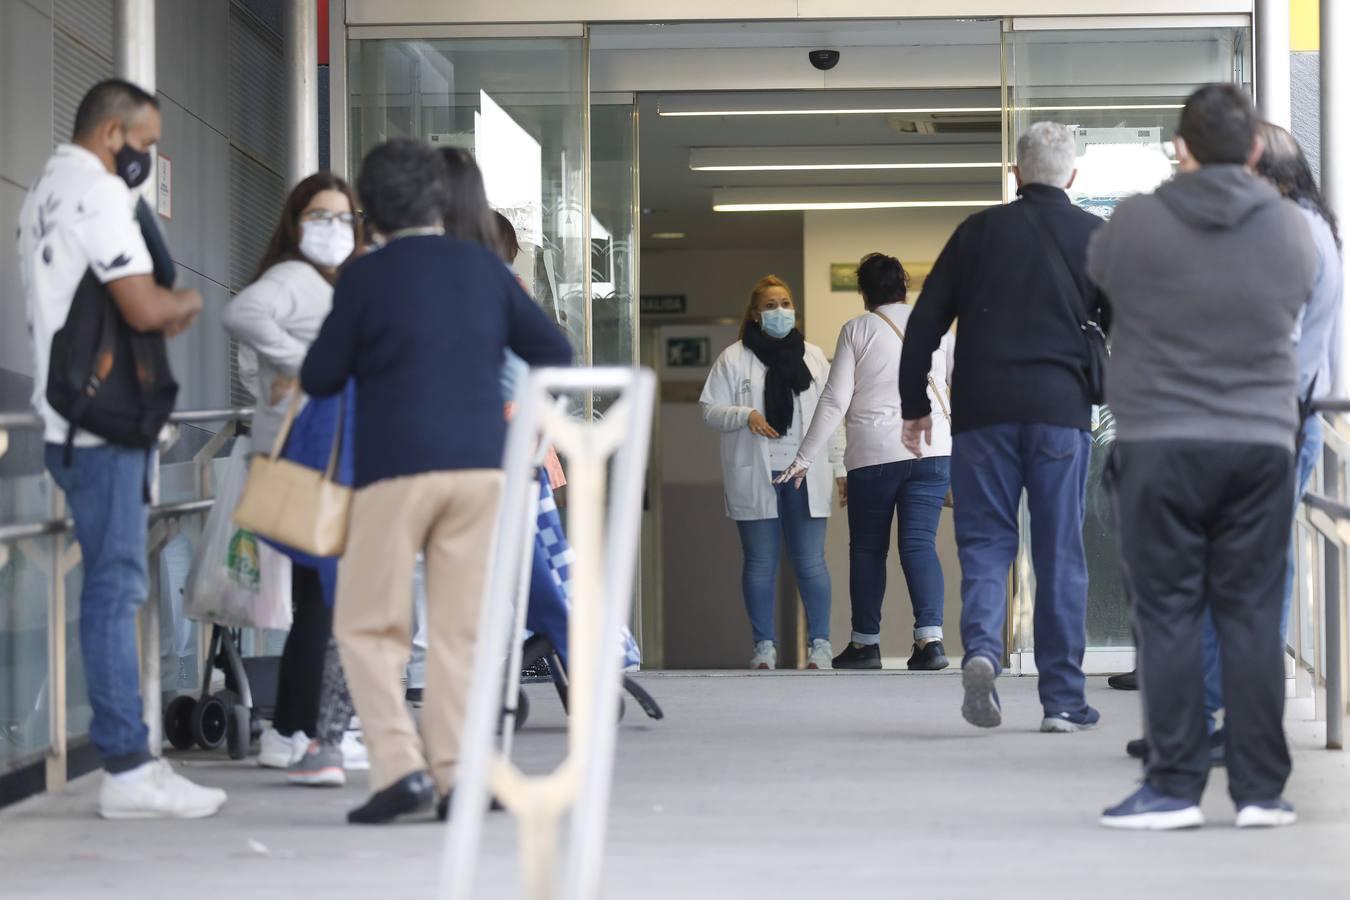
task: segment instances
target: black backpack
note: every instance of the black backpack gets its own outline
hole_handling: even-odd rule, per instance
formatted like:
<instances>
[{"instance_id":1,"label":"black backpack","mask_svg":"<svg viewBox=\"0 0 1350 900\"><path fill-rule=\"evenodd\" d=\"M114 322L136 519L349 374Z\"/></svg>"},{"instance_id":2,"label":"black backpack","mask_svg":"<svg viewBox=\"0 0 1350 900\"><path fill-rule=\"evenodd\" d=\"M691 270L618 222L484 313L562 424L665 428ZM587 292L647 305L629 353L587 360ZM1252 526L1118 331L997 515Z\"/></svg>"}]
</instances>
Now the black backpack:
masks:
<instances>
[{"instance_id":1,"label":"black backpack","mask_svg":"<svg viewBox=\"0 0 1350 900\"><path fill-rule=\"evenodd\" d=\"M170 369L164 334L135 332L125 321L109 291L89 269L77 287L66 322L53 337L46 394L49 405L66 419L70 426L65 445L65 464L69 466L76 431L84 430L118 446L150 450L157 444L159 434L174 408L179 387ZM161 287L172 287L177 271L150 207L141 199L135 213L153 263L153 278Z\"/></svg>"}]
</instances>

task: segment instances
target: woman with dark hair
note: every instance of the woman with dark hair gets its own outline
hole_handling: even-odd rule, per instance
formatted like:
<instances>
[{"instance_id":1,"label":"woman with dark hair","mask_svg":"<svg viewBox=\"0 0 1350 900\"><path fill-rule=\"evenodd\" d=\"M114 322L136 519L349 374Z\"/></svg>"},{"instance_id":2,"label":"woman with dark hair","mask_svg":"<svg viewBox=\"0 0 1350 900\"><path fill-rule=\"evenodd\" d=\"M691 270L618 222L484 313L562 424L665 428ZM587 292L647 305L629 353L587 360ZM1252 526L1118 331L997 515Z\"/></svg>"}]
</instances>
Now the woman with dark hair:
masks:
<instances>
[{"instance_id":1,"label":"woman with dark hair","mask_svg":"<svg viewBox=\"0 0 1350 900\"><path fill-rule=\"evenodd\" d=\"M514 265L515 261L519 254L521 249L517 232L510 219L501 213L494 211L493 215L497 228L500 252L506 262L510 265Z\"/></svg>"},{"instance_id":2,"label":"woman with dark hair","mask_svg":"<svg viewBox=\"0 0 1350 900\"><path fill-rule=\"evenodd\" d=\"M454 784L479 612L502 485L501 465L506 434L500 383L502 354L508 347L532 365L568 366L573 352L566 337L525 294L499 257L478 244L445 237L445 213L450 203L445 162L436 150L419 139L395 139L376 146L363 162L357 187L364 207L386 243L345 267L329 314L301 370L301 386L315 396L334 396L356 382L355 484L346 549L339 572L335 631L371 758L371 798L347 816L350 823L379 824L436 807L445 816ZM427 559L428 673L419 735L400 684L411 639L411 577L418 552Z\"/></svg>"},{"instance_id":3,"label":"woman with dark hair","mask_svg":"<svg viewBox=\"0 0 1350 900\"><path fill-rule=\"evenodd\" d=\"M790 466L814 417L830 367L819 347L806 342L796 326L795 302L785 281L770 274L754 285L741 325L740 339L717 358L699 399L705 423L719 432L727 515L736 522L743 549L742 591L755 643L750 669L776 669L775 586L781 546L785 543L795 573L807 619L809 646L807 669L830 669L833 654L829 640L831 584L823 553L834 482L826 466L806 475L806 491L775 483L775 479ZM839 465L840 448L836 446L831 460ZM842 467L836 472L842 487Z\"/></svg>"},{"instance_id":4,"label":"woman with dark hair","mask_svg":"<svg viewBox=\"0 0 1350 900\"><path fill-rule=\"evenodd\" d=\"M222 320L227 331L258 358L258 370L251 388L257 400L252 433L257 450L270 449L282 427L302 363L330 310L339 269L361 242L361 225L355 214L355 200L349 184L330 172L320 172L301 181L291 192L254 281L226 305ZM263 733L259 764L265 767L286 769L302 761L319 730L322 687L325 679L325 658L332 632L332 609L318 569L292 563L294 621L283 649L272 726ZM343 754L332 746L327 765L301 767L316 774L307 783L340 783L343 778ZM347 767L362 766L363 748L349 741ZM334 688L341 689L341 672L338 668ZM343 721L338 739L347 726Z\"/></svg>"},{"instance_id":5,"label":"woman with dark hair","mask_svg":"<svg viewBox=\"0 0 1350 900\"><path fill-rule=\"evenodd\" d=\"M469 151L456 147L446 147L439 150L447 168L449 197L444 216L447 235L460 240L481 244L501 256L500 233L495 214L488 203L484 181L479 167Z\"/></svg>"},{"instance_id":6,"label":"woman with dark hair","mask_svg":"<svg viewBox=\"0 0 1350 900\"><path fill-rule=\"evenodd\" d=\"M949 483L951 446L949 384L953 358L950 334L933 355L929 378L929 397L935 410L932 445L922 458L915 458L902 444L903 415L896 375L911 307L907 305L908 275L898 259L878 252L865 257L857 268L857 283L867 312L844 324L818 410L794 463L781 478L799 484L840 422L846 423L847 447L845 458L850 536L850 588L853 630L852 640L834 661L835 668L881 669L880 628L892 520L898 519L898 550L914 613L913 651L907 665L910 670L941 670L949 665L943 645L944 578L934 541Z\"/></svg>"}]
</instances>

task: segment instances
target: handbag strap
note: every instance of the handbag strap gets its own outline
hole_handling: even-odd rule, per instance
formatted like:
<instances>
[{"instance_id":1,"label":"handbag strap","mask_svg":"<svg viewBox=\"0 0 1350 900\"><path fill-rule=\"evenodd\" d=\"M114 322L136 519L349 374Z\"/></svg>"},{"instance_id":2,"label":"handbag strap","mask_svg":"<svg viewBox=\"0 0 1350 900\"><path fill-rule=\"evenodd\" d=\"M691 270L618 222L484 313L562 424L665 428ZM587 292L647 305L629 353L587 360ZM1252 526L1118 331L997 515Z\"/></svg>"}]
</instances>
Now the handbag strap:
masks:
<instances>
[{"instance_id":1,"label":"handbag strap","mask_svg":"<svg viewBox=\"0 0 1350 900\"><path fill-rule=\"evenodd\" d=\"M947 405L943 402L942 395L930 371L928 375L928 382L934 393L944 417L950 423L951 417ZM904 331L886 316L873 310L872 313L886 323L898 337L903 345L905 341Z\"/></svg>"},{"instance_id":2,"label":"handbag strap","mask_svg":"<svg viewBox=\"0 0 1350 900\"><path fill-rule=\"evenodd\" d=\"M301 402L303 398L303 392L295 389L285 417L276 437L270 456L271 460L275 461L279 459L293 426L296 417L299 411Z\"/></svg>"},{"instance_id":3,"label":"handbag strap","mask_svg":"<svg viewBox=\"0 0 1350 900\"><path fill-rule=\"evenodd\" d=\"M1082 321L1081 324L1087 324L1099 329L1089 303L1078 283L1073 276L1061 247L1048 230L1040 213L1024 198L1016 204L1023 212L1040 238L1059 290L1064 297L1069 300L1071 308Z\"/></svg>"}]
</instances>

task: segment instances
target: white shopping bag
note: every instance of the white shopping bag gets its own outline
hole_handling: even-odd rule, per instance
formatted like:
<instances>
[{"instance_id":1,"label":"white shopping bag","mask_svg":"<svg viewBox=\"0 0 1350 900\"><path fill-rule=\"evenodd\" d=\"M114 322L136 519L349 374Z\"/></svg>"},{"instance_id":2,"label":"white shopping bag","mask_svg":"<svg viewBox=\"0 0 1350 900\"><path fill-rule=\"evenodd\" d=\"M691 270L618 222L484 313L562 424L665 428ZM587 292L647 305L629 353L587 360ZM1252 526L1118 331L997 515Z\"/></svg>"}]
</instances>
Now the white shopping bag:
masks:
<instances>
[{"instance_id":1,"label":"white shopping bag","mask_svg":"<svg viewBox=\"0 0 1350 900\"><path fill-rule=\"evenodd\" d=\"M219 479L215 505L210 512L188 582L183 611L189 618L235 628L248 627L286 630L292 625L291 561L233 522L233 515L246 480L251 442L245 437L236 441Z\"/></svg>"}]
</instances>

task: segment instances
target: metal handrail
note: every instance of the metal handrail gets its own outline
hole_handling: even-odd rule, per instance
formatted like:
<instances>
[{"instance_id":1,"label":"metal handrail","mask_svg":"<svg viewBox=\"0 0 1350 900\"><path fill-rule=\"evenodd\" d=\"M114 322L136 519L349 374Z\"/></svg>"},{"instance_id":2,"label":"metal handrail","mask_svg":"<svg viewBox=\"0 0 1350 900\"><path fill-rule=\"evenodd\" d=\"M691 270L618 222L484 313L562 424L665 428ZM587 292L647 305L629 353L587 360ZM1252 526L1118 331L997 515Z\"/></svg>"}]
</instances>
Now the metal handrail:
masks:
<instances>
[{"instance_id":1,"label":"metal handrail","mask_svg":"<svg viewBox=\"0 0 1350 900\"><path fill-rule=\"evenodd\" d=\"M68 533L74 529L73 518L65 517L44 520L0 525L0 545L41 537ZM233 423L247 420L255 413L251 407L184 411L171 414L169 424L177 425L211 423ZM151 524L161 520L172 519L208 511L215 500L209 498L152 507L149 514ZM30 411L0 412L0 430L40 430L46 425L39 415Z\"/></svg>"},{"instance_id":2,"label":"metal handrail","mask_svg":"<svg viewBox=\"0 0 1350 900\"><path fill-rule=\"evenodd\" d=\"M171 414L168 420L169 424L194 424L242 421L252 417L254 410L248 407L184 411ZM11 410L0 412L0 430L22 431L27 430L41 430L44 426L44 420L33 410Z\"/></svg>"}]
</instances>

